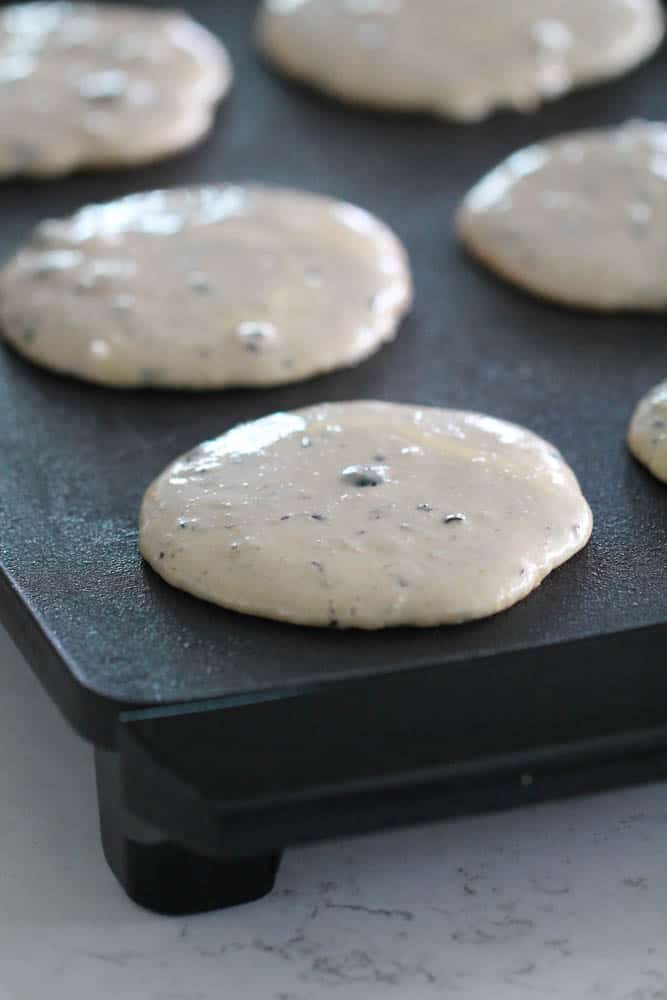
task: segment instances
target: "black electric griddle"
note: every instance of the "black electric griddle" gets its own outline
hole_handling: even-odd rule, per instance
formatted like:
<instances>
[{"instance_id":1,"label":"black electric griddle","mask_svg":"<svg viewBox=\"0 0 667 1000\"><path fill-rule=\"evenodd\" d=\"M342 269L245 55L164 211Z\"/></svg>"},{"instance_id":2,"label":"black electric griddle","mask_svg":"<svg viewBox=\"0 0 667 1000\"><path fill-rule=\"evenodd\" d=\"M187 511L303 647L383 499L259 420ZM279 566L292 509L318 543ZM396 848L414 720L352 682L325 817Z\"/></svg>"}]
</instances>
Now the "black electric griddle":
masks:
<instances>
[{"instance_id":1,"label":"black electric griddle","mask_svg":"<svg viewBox=\"0 0 667 1000\"><path fill-rule=\"evenodd\" d=\"M2 567L0 601L2 619L54 700L82 735L95 743L103 839L108 861L133 899L165 913L201 909L253 899L271 888L282 848L300 841L529 801L663 775L667 772L667 491L630 458L624 446L625 426L638 396L667 372L666 316L602 316L559 309L515 291L472 263L456 245L451 224L456 205L469 186L510 151L560 131L640 117L666 117L667 50L620 82L570 96L529 117L503 113L476 127L374 113L337 104L273 75L256 57L251 40L254 3L196 1L187 7L227 42L237 67L237 82L209 140L189 154L140 170L78 175L53 182L4 184L0 189L2 254L9 255L38 220L138 190L206 181L251 179L300 186L360 203L394 226L410 250L416 282L416 307L396 342L356 369L280 389L202 394L106 390L34 369L7 349L0 350ZM171 588L143 564L137 552L137 514L144 486L176 455L236 424L279 409L365 397L476 409L524 424L556 443L576 470L597 519L591 544L527 600L495 618L456 628L367 633L297 628L227 612Z\"/></svg>"}]
</instances>

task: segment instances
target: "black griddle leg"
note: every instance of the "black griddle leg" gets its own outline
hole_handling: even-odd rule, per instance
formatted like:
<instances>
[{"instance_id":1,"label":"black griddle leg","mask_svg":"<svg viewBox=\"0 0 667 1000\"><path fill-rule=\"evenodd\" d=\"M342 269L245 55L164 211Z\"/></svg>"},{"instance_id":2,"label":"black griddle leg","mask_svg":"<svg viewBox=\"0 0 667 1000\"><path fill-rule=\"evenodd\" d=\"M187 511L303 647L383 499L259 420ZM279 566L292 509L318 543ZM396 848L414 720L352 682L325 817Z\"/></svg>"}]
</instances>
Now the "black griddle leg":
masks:
<instances>
[{"instance_id":1,"label":"black griddle leg","mask_svg":"<svg viewBox=\"0 0 667 1000\"><path fill-rule=\"evenodd\" d=\"M179 915L229 907L258 899L272 890L281 858L280 853L249 859L220 860L196 854L172 842L160 831L138 820L128 812L123 801L118 754L96 748L95 759L102 845L108 864L130 898L139 905L160 914Z\"/></svg>"}]
</instances>

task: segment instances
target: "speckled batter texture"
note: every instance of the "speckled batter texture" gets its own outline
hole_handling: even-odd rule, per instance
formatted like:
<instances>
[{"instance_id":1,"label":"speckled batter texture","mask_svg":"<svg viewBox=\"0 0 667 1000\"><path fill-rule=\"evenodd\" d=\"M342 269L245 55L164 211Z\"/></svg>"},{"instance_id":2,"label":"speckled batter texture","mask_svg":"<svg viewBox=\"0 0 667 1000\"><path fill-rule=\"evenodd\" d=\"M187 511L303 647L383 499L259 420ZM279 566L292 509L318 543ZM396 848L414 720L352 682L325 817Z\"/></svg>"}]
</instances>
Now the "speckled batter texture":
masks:
<instances>
[{"instance_id":1,"label":"speckled batter texture","mask_svg":"<svg viewBox=\"0 0 667 1000\"><path fill-rule=\"evenodd\" d=\"M291 413L278 413L234 429L188 453L169 466L146 491L140 515L140 546L142 554L165 580L200 597L243 612L306 625L376 629L388 626L453 624L494 614L524 598L555 568L587 544L593 518L572 471L552 446L524 428L479 414L378 402L325 404Z\"/></svg>"},{"instance_id":2,"label":"speckled batter texture","mask_svg":"<svg viewBox=\"0 0 667 1000\"><path fill-rule=\"evenodd\" d=\"M641 399L634 413L628 429L628 445L634 456L648 468L656 478L667 484L667 379L656 386Z\"/></svg>"},{"instance_id":3,"label":"speckled batter texture","mask_svg":"<svg viewBox=\"0 0 667 1000\"><path fill-rule=\"evenodd\" d=\"M616 128L591 130L564 135L515 153L479 182L465 198L457 219L458 234L470 252L502 276L529 291L562 304L605 311L626 310L666 311L667 305L667 124L634 120Z\"/></svg>"},{"instance_id":4,"label":"speckled batter texture","mask_svg":"<svg viewBox=\"0 0 667 1000\"><path fill-rule=\"evenodd\" d=\"M232 84L232 67L224 46L204 28L179 11L113 5L59 2L35 2L8 6L0 9L0 176L21 174L39 177L66 173L82 166L104 168L151 161L190 147L209 130L216 104Z\"/></svg>"},{"instance_id":5,"label":"speckled batter texture","mask_svg":"<svg viewBox=\"0 0 667 1000\"><path fill-rule=\"evenodd\" d=\"M7 340L33 362L92 381L120 387L146 386L201 389L286 383L361 362L394 336L400 321L412 302L412 284L407 256L397 237L381 222L358 207L316 195L284 189L223 185L147 193L83 209L68 220L44 222L0 275L0 320Z\"/></svg>"},{"instance_id":6,"label":"speckled batter texture","mask_svg":"<svg viewBox=\"0 0 667 1000\"><path fill-rule=\"evenodd\" d=\"M257 26L258 45L280 69L342 99L400 111L425 111L466 121L480 120L496 109L507 107L528 112L571 89L621 75L654 52L663 37L664 21L658 0L264 0Z\"/></svg>"}]
</instances>

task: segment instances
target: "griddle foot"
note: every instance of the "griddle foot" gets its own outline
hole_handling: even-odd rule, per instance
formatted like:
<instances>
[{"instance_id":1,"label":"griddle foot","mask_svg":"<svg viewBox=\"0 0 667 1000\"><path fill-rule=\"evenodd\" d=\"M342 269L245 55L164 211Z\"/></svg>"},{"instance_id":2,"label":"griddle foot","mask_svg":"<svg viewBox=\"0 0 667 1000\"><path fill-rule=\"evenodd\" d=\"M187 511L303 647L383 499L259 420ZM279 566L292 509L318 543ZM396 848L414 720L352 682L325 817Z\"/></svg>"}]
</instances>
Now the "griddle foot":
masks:
<instances>
[{"instance_id":1,"label":"griddle foot","mask_svg":"<svg viewBox=\"0 0 667 1000\"><path fill-rule=\"evenodd\" d=\"M196 854L177 844L170 842L167 835L138 820L128 812L123 801L118 754L97 748L95 752L96 771L102 845L107 862L129 897L139 905L157 913L168 915L181 915L229 907L256 900L270 892L273 888L281 857L280 853L245 859L218 859Z\"/></svg>"}]
</instances>

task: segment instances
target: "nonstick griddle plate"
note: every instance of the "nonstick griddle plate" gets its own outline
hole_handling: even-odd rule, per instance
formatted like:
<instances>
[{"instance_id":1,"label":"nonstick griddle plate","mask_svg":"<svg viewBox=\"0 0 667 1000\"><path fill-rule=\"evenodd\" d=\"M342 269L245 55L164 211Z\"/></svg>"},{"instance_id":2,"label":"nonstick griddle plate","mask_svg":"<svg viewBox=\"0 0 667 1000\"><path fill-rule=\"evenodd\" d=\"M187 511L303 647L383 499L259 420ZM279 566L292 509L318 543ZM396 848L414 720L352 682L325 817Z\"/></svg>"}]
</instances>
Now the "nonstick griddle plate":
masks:
<instances>
[{"instance_id":1,"label":"nonstick griddle plate","mask_svg":"<svg viewBox=\"0 0 667 1000\"><path fill-rule=\"evenodd\" d=\"M186 6L228 44L237 68L237 83L207 142L187 155L141 170L78 175L51 182L2 184L1 254L8 256L41 217L66 215L82 205L139 190L205 181L254 180L299 186L358 202L391 224L409 247L416 281L416 306L396 342L354 370L275 390L198 394L107 390L39 371L4 348L0 353L0 399L2 616L41 678L79 730L98 741L110 741L120 708L243 696L438 666L454 675L475 668L481 697L492 698L508 680L503 671L521 649L534 666L514 677L515 690L539 684L542 655L570 670L576 662L583 689L593 654L598 685L605 659L613 659L617 633L642 636L631 668L636 686L665 659L667 608L667 491L630 458L624 444L625 426L638 397L667 371L666 316L602 316L561 309L515 291L478 267L457 247L451 226L456 205L468 187L510 151L558 132L637 117L666 117L667 49L624 80L562 99L533 116L501 114L478 126L461 126L418 116L397 117L342 106L275 76L255 55L250 34L255 5L239 0L216 3L195 0ZM142 563L137 550L137 514L144 486L176 455L238 423L279 409L366 397L475 409L524 424L555 443L575 469L597 520L590 545L521 604L497 617L463 627L366 633L302 629L227 612L169 587ZM624 664L636 646L624 644Z\"/></svg>"}]
</instances>

